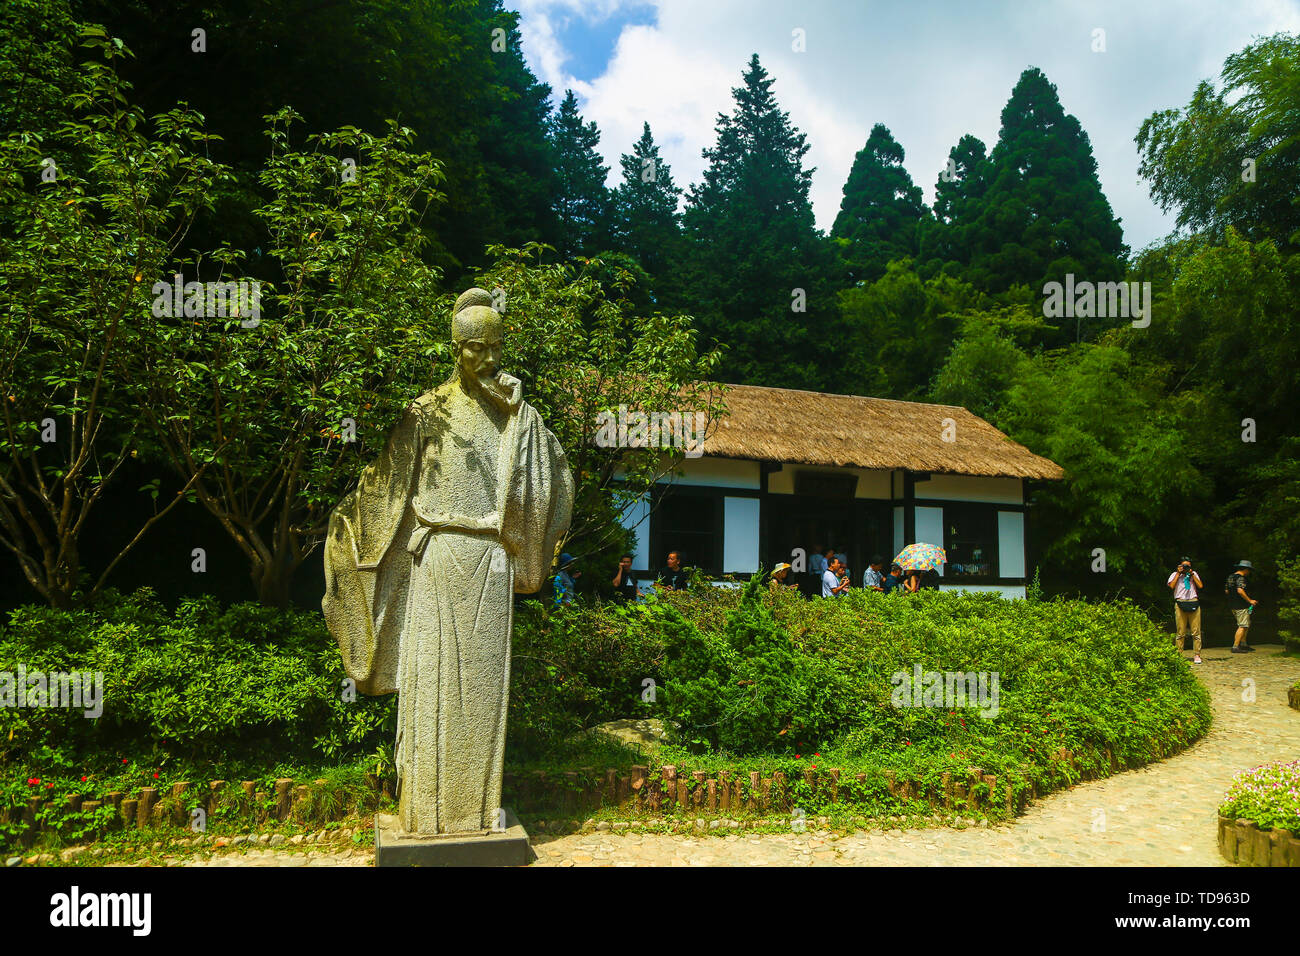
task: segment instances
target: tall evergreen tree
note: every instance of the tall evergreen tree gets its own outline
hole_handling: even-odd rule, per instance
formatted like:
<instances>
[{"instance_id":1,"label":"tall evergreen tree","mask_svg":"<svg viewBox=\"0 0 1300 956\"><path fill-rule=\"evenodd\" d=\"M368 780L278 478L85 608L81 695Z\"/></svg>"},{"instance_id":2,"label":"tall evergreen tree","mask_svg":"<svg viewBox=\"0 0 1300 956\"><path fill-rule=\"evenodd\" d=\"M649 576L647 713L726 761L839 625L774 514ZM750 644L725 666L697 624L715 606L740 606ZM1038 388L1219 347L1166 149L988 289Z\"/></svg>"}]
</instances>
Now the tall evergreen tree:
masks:
<instances>
[{"instance_id":1,"label":"tall evergreen tree","mask_svg":"<svg viewBox=\"0 0 1300 956\"><path fill-rule=\"evenodd\" d=\"M650 300L663 306L665 285L671 282L670 270L675 261L680 240L680 216L677 209L682 190L674 184L669 165L661 159L649 125L645 123L631 154L622 154L620 161L623 178L615 193L614 244L640 264L651 282Z\"/></svg>"},{"instance_id":2,"label":"tall evergreen tree","mask_svg":"<svg viewBox=\"0 0 1300 956\"><path fill-rule=\"evenodd\" d=\"M557 181L552 207L558 222L558 250L562 258L593 255L608 245L612 198L605 184L609 168L603 164L597 148L601 136L594 122L584 123L573 90L568 90L551 124L551 137Z\"/></svg>"},{"instance_id":3,"label":"tall evergreen tree","mask_svg":"<svg viewBox=\"0 0 1300 956\"><path fill-rule=\"evenodd\" d=\"M969 230L970 268L967 276L976 286L995 293L1021 282L1037 290L1047 281L1062 281L1066 273L1074 273L1079 280L1114 281L1122 277L1125 252L1121 227L1101 189L1089 138L1075 117L1064 112L1055 87L1038 68L1025 69L1002 112L999 140L990 157L990 181Z\"/></svg>"},{"instance_id":4,"label":"tall evergreen tree","mask_svg":"<svg viewBox=\"0 0 1300 956\"><path fill-rule=\"evenodd\" d=\"M985 144L972 134L965 134L949 152L947 161L936 182L934 218L918 224L918 271L927 278L942 271L957 273L963 271L970 261L969 236L970 223L987 189L990 170Z\"/></svg>"},{"instance_id":5,"label":"tall evergreen tree","mask_svg":"<svg viewBox=\"0 0 1300 956\"><path fill-rule=\"evenodd\" d=\"M835 256L826 238L816 228L809 197L812 169L803 169L802 160L809 148L804 134L795 129L770 92L773 83L755 55L751 57L740 87L732 89L735 105L732 115L718 114L716 145L702 154L709 161L701 183L692 187L684 217L685 246L680 268L686 276L684 309L696 315L706 347L727 345L721 373L729 382L799 388L848 388L838 373L838 312L834 298Z\"/></svg>"},{"instance_id":6,"label":"tall evergreen tree","mask_svg":"<svg viewBox=\"0 0 1300 956\"><path fill-rule=\"evenodd\" d=\"M848 266L850 278L857 282L872 281L882 276L889 261L916 255L917 226L927 215L920 187L914 185L904 165L905 151L884 125L877 123L872 129L863 149L859 151L844 187L841 206L831 232Z\"/></svg>"}]
</instances>

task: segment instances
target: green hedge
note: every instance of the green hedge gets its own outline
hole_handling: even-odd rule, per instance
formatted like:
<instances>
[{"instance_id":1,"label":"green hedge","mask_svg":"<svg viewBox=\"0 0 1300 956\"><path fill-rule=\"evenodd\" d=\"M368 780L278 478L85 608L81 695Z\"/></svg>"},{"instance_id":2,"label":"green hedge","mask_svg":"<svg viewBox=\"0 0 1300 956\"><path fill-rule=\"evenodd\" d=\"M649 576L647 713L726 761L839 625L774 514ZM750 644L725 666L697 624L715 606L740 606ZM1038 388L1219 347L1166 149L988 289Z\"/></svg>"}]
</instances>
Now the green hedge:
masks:
<instances>
[{"instance_id":1,"label":"green hedge","mask_svg":"<svg viewBox=\"0 0 1300 956\"><path fill-rule=\"evenodd\" d=\"M996 596L929 592L907 598L857 591L835 601L770 595L752 586L744 591L711 588L636 605L550 607L531 601L516 608L507 761L513 766L558 766L574 757L574 736L596 722L632 716L662 715L674 733L669 758L704 769L765 763L796 771L805 761L857 769L886 768L919 779L973 766L1047 789L1116 766L1136 766L1178 751L1202 735L1210 723L1208 696L1163 632L1130 603L1005 601ZM344 699L342 662L318 612L283 612L248 603L222 609L214 599L186 601L172 614L144 590L128 597L110 595L93 610L17 609L0 629L0 670L103 671L105 678L104 714L96 721L63 709L0 709L0 761L6 768L3 803L20 805L36 777L62 791L102 792L179 779L253 779L368 760L382 773L391 758L395 697ZM998 674L998 714L982 718L976 709L895 706L900 674L909 675L921 671Z\"/></svg>"}]
</instances>

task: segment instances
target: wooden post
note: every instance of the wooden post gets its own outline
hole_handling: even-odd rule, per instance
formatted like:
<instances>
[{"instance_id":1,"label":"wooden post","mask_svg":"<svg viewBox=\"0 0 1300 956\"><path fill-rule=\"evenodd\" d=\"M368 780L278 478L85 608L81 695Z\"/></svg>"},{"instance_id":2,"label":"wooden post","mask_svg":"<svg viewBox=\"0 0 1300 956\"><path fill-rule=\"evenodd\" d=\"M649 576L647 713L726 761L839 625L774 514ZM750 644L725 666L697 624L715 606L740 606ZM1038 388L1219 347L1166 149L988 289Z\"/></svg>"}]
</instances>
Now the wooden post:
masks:
<instances>
[{"instance_id":1,"label":"wooden post","mask_svg":"<svg viewBox=\"0 0 1300 956\"><path fill-rule=\"evenodd\" d=\"M710 811L716 811L718 802L717 783L715 779L711 778L706 781L707 794L706 799L706 809Z\"/></svg>"},{"instance_id":2,"label":"wooden post","mask_svg":"<svg viewBox=\"0 0 1300 956\"><path fill-rule=\"evenodd\" d=\"M748 805L751 810L758 808L762 796L765 792L765 788L761 782L759 771L752 771L749 773L750 787L750 793Z\"/></svg>"},{"instance_id":3,"label":"wooden post","mask_svg":"<svg viewBox=\"0 0 1300 956\"><path fill-rule=\"evenodd\" d=\"M137 826L143 829L149 827L153 808L157 801L157 788L147 787L142 789L138 803L137 818Z\"/></svg>"},{"instance_id":4,"label":"wooden post","mask_svg":"<svg viewBox=\"0 0 1300 956\"><path fill-rule=\"evenodd\" d=\"M283 821L289 816L291 809L291 790L293 783L292 778L280 778L275 781L276 807L276 818Z\"/></svg>"},{"instance_id":5,"label":"wooden post","mask_svg":"<svg viewBox=\"0 0 1300 956\"><path fill-rule=\"evenodd\" d=\"M677 799L677 790L676 769L676 765L664 765L661 769L665 802L670 807L676 803Z\"/></svg>"}]
</instances>

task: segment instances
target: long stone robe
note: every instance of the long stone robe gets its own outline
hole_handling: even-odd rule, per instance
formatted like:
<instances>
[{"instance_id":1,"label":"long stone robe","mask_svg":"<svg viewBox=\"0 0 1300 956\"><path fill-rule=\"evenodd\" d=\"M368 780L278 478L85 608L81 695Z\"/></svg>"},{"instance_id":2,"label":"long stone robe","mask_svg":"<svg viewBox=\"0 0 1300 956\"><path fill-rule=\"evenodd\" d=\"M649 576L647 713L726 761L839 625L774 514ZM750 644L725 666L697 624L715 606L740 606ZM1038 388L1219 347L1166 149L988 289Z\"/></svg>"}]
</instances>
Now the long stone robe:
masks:
<instances>
[{"instance_id":1,"label":"long stone robe","mask_svg":"<svg viewBox=\"0 0 1300 956\"><path fill-rule=\"evenodd\" d=\"M341 648L346 670L364 694L400 694L396 754L400 828L409 833L464 832L492 828L499 810L509 681L513 594L537 592L547 578L557 543L572 517L573 483L562 448L513 383L508 409L502 409L452 379L409 405L377 461L365 469L356 490L342 500L332 515L325 550L326 593L322 605L329 628Z\"/></svg>"}]
</instances>

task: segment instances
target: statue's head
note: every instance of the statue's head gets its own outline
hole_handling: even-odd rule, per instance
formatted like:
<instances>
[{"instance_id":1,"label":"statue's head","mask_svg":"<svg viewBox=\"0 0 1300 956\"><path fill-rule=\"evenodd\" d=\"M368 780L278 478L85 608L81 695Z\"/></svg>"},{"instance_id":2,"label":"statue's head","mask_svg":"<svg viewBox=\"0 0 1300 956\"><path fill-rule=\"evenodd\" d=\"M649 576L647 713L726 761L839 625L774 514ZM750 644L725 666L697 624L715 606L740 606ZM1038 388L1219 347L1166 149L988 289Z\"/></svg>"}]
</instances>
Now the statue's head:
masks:
<instances>
[{"instance_id":1,"label":"statue's head","mask_svg":"<svg viewBox=\"0 0 1300 956\"><path fill-rule=\"evenodd\" d=\"M452 327L452 338L455 348L457 365L463 379L486 385L496 380L501 368L503 334L500 314L491 305L491 294L480 288L471 288L459 297L453 310Z\"/></svg>"}]
</instances>

